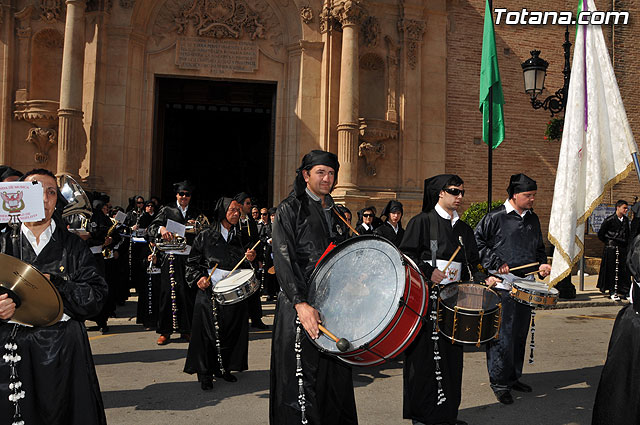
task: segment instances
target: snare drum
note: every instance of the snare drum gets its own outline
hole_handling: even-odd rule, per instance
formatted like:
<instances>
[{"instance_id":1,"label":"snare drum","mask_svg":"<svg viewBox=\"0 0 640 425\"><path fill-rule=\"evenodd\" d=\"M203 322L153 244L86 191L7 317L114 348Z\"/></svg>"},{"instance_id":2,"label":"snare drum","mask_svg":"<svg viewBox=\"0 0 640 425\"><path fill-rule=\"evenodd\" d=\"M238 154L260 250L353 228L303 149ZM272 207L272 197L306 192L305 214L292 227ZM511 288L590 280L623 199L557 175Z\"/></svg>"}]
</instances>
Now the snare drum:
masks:
<instances>
[{"instance_id":1,"label":"snare drum","mask_svg":"<svg viewBox=\"0 0 640 425\"><path fill-rule=\"evenodd\" d=\"M256 292L260 286L260 283L256 277L254 271L250 269L239 269L234 271L231 275L220 280L215 286L213 290L214 297L219 304L226 305L237 303L247 298Z\"/></svg>"},{"instance_id":2,"label":"snare drum","mask_svg":"<svg viewBox=\"0 0 640 425\"><path fill-rule=\"evenodd\" d=\"M512 283L511 295L515 301L534 307L555 305L557 302L559 291L555 288L550 288L545 283L537 281L522 279L515 279Z\"/></svg>"},{"instance_id":3,"label":"snare drum","mask_svg":"<svg viewBox=\"0 0 640 425\"><path fill-rule=\"evenodd\" d=\"M438 303L438 325L440 333L453 343L472 344L479 345L498 337L501 319L501 309L500 296L492 290L482 285L470 283L453 283L441 288Z\"/></svg>"},{"instance_id":4,"label":"snare drum","mask_svg":"<svg viewBox=\"0 0 640 425\"><path fill-rule=\"evenodd\" d=\"M368 366L377 365L400 354L414 339L421 326L421 315L426 314L427 289L417 266L386 239L373 235L364 235L347 240L327 253L318 264L311 277L309 303L319 311L324 326L339 338L345 338L351 344L345 353L338 350L335 342L321 332L319 339L311 340L321 350L337 356L350 365Z\"/></svg>"}]
</instances>

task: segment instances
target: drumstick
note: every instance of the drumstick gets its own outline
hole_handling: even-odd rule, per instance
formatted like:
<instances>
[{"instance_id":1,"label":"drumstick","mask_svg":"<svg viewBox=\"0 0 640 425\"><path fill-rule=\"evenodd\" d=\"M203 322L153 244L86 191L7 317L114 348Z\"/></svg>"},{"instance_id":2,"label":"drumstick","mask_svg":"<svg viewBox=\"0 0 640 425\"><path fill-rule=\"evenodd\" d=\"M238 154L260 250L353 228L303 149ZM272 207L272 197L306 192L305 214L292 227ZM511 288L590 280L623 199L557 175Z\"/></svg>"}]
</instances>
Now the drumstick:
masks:
<instances>
[{"instance_id":1,"label":"drumstick","mask_svg":"<svg viewBox=\"0 0 640 425\"><path fill-rule=\"evenodd\" d=\"M214 267L210 273L208 277L208 279L211 283L211 278L213 274L217 268L218 267L218 263L216 263Z\"/></svg>"},{"instance_id":2,"label":"drumstick","mask_svg":"<svg viewBox=\"0 0 640 425\"><path fill-rule=\"evenodd\" d=\"M456 256L457 255L461 248L461 246L458 246L457 248L442 271L444 272L450 265L453 261Z\"/></svg>"},{"instance_id":3,"label":"drumstick","mask_svg":"<svg viewBox=\"0 0 640 425\"><path fill-rule=\"evenodd\" d=\"M344 338L338 338L329 331L323 326L319 324L318 323L318 327L320 331L321 331L336 343L337 348L342 352L343 352L347 351L350 345L348 341Z\"/></svg>"},{"instance_id":4,"label":"drumstick","mask_svg":"<svg viewBox=\"0 0 640 425\"><path fill-rule=\"evenodd\" d=\"M509 269L510 272L526 268L539 265L541 263L537 262L533 262L528 264L519 266L512 268Z\"/></svg>"},{"instance_id":5,"label":"drumstick","mask_svg":"<svg viewBox=\"0 0 640 425\"><path fill-rule=\"evenodd\" d=\"M352 227L350 223L349 224L343 216L337 211L335 207L333 207L333 210L336 214L349 228L354 234L359 236L359 233Z\"/></svg>"},{"instance_id":6,"label":"drumstick","mask_svg":"<svg viewBox=\"0 0 640 425\"><path fill-rule=\"evenodd\" d=\"M247 258L246 253L245 254L243 257L229 273L228 273L226 277L227 277L241 265L246 259ZM252 250L254 250L258 245L261 241L262 240L258 240L255 244L251 249Z\"/></svg>"},{"instance_id":7,"label":"drumstick","mask_svg":"<svg viewBox=\"0 0 640 425\"><path fill-rule=\"evenodd\" d=\"M533 271L525 274L525 276L527 276L535 274L539 272L540 271L535 270L537 271Z\"/></svg>"}]
</instances>

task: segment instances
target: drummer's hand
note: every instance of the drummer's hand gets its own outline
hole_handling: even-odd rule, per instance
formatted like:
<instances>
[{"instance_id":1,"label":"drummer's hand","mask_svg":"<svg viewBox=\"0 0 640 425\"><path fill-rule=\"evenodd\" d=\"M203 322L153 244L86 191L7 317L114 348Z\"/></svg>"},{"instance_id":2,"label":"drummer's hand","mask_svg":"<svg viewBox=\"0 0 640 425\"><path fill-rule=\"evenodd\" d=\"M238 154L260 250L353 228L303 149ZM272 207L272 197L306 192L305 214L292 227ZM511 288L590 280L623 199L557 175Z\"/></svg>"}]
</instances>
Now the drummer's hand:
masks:
<instances>
[{"instance_id":1,"label":"drummer's hand","mask_svg":"<svg viewBox=\"0 0 640 425\"><path fill-rule=\"evenodd\" d=\"M501 279L498 278L494 276L489 276L485 281L486 285L490 288L492 288L496 286L496 284L501 282Z\"/></svg>"},{"instance_id":2,"label":"drummer's hand","mask_svg":"<svg viewBox=\"0 0 640 425\"><path fill-rule=\"evenodd\" d=\"M446 274L442 271L437 268L433 270L431 277L431 281L438 284L443 281L446 277Z\"/></svg>"},{"instance_id":3,"label":"drummer's hand","mask_svg":"<svg viewBox=\"0 0 640 425\"><path fill-rule=\"evenodd\" d=\"M211 283L207 276L203 276L198 280L197 285L201 290L204 290L210 286L211 286Z\"/></svg>"},{"instance_id":4,"label":"drummer's hand","mask_svg":"<svg viewBox=\"0 0 640 425\"><path fill-rule=\"evenodd\" d=\"M551 266L548 264L541 264L538 272L542 277L544 277L548 276L551 272Z\"/></svg>"},{"instance_id":5,"label":"drummer's hand","mask_svg":"<svg viewBox=\"0 0 640 425\"><path fill-rule=\"evenodd\" d=\"M156 255L150 254L149 256L148 254L147 261L151 262L155 264L157 259Z\"/></svg>"},{"instance_id":6,"label":"drummer's hand","mask_svg":"<svg viewBox=\"0 0 640 425\"><path fill-rule=\"evenodd\" d=\"M503 265L499 267L498 272L498 273L503 274L508 274L510 269L507 263L504 263Z\"/></svg>"},{"instance_id":7,"label":"drummer's hand","mask_svg":"<svg viewBox=\"0 0 640 425\"><path fill-rule=\"evenodd\" d=\"M9 320L14 315L16 308L14 301L5 293L5 294L0 295L0 319L5 320Z\"/></svg>"},{"instance_id":8,"label":"drummer's hand","mask_svg":"<svg viewBox=\"0 0 640 425\"><path fill-rule=\"evenodd\" d=\"M318 311L307 303L303 302L295 305L296 310L300 321L304 328L307 332L313 339L317 339L319 337L319 333L318 324L321 323L320 317Z\"/></svg>"},{"instance_id":9,"label":"drummer's hand","mask_svg":"<svg viewBox=\"0 0 640 425\"><path fill-rule=\"evenodd\" d=\"M160 228L160 232L162 239L166 241L170 241L173 239L173 235L171 232L167 231L166 227L162 226Z\"/></svg>"},{"instance_id":10,"label":"drummer's hand","mask_svg":"<svg viewBox=\"0 0 640 425\"><path fill-rule=\"evenodd\" d=\"M246 255L247 260L251 262L256 259L256 251L252 249L248 249L250 250L247 250L245 255Z\"/></svg>"}]
</instances>

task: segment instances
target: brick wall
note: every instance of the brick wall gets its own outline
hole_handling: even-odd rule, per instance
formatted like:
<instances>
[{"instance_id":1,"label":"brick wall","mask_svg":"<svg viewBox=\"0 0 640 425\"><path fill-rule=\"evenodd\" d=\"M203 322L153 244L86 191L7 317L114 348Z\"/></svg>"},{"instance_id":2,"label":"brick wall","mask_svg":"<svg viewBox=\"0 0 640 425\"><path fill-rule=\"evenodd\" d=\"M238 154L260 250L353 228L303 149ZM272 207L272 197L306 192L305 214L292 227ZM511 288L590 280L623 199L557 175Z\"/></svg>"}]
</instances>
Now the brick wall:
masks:
<instances>
[{"instance_id":1,"label":"brick wall","mask_svg":"<svg viewBox=\"0 0 640 425\"><path fill-rule=\"evenodd\" d=\"M493 176L492 199L506 199L506 188L511 174L522 172L537 180L539 189L535 209L541 220L545 239L550 214L560 143L542 140L551 113L541 109L535 110L531 107L529 97L524 93L521 63L530 57L530 50L537 49L542 51L540 56L549 62L542 100L562 87L564 60L562 45L565 29L563 25L523 25L509 26L502 24L495 27L497 48L505 101L505 141L493 153ZM449 26L447 36L447 99L446 172L459 174L465 181L465 187L468 192L463 209L471 202L484 201L487 197L488 147L484 144L475 144L473 139L480 139L482 130L481 115L479 111L479 78L485 0L451 0L448 4ZM637 53L640 12L637 7L640 0L616 0L616 10L630 10L630 25L616 25L614 36L614 63L623 99L634 134L640 134L640 100L637 95L637 83L640 70L640 57ZM501 0L494 2L494 7L503 7L513 11L522 9L548 11L575 10L578 1L563 1L555 0L533 1ZM633 171L627 179L617 185L605 197L605 203L623 197L631 203L640 190L636 175ZM596 1L599 10L611 10L611 1ZM611 27L602 26L605 37L611 46ZM575 27L569 27L570 41L574 43Z\"/></svg>"}]
</instances>

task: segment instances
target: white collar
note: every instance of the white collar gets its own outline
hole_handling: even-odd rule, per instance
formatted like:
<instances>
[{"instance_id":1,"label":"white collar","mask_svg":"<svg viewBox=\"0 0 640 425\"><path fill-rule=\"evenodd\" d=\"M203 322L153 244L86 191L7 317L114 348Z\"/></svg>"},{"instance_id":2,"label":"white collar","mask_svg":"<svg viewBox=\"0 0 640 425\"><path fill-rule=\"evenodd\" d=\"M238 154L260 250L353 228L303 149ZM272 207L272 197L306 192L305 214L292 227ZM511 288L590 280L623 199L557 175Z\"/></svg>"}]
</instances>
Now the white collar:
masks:
<instances>
[{"instance_id":1,"label":"white collar","mask_svg":"<svg viewBox=\"0 0 640 425\"><path fill-rule=\"evenodd\" d=\"M390 226L392 227L392 228L395 232L397 234L399 229L399 225L394 226L391 222L387 221L386 223Z\"/></svg>"},{"instance_id":2,"label":"white collar","mask_svg":"<svg viewBox=\"0 0 640 425\"><path fill-rule=\"evenodd\" d=\"M220 230L221 234L226 242L229 242L231 232L228 230L220 223Z\"/></svg>"},{"instance_id":3,"label":"white collar","mask_svg":"<svg viewBox=\"0 0 640 425\"><path fill-rule=\"evenodd\" d=\"M508 214L513 211L516 211L517 214L522 218L529 212L531 211L529 210L524 210L522 214L518 213L516 209L513 206L509 200L507 199L504 204L506 211L507 215Z\"/></svg>"},{"instance_id":4,"label":"white collar","mask_svg":"<svg viewBox=\"0 0 640 425\"><path fill-rule=\"evenodd\" d=\"M323 209L327 210L331 209L334 205L334 203L333 198L329 195L325 195L324 204L325 202L326 207ZM306 193L312 200L317 202L321 202L321 201L320 197L315 194L307 187L305 189Z\"/></svg>"},{"instance_id":5,"label":"white collar","mask_svg":"<svg viewBox=\"0 0 640 425\"><path fill-rule=\"evenodd\" d=\"M49 242L56 228L55 220L52 219L50 224L42 233L39 238L39 242L37 242L34 233L30 229L26 227L24 223L21 225L21 229L22 233L27 239L34 250L37 257L40 253Z\"/></svg>"},{"instance_id":6,"label":"white collar","mask_svg":"<svg viewBox=\"0 0 640 425\"><path fill-rule=\"evenodd\" d=\"M189 205L187 205L187 207L183 209L177 200L176 199L176 203L178 208L182 214L184 218L186 218L187 210L188 212Z\"/></svg>"},{"instance_id":7,"label":"white collar","mask_svg":"<svg viewBox=\"0 0 640 425\"><path fill-rule=\"evenodd\" d=\"M453 217L448 213L438 204L435 205L435 210L438 214L441 217L445 219L450 221L452 226L453 227L459 218L459 216L456 210L453 211Z\"/></svg>"}]
</instances>

